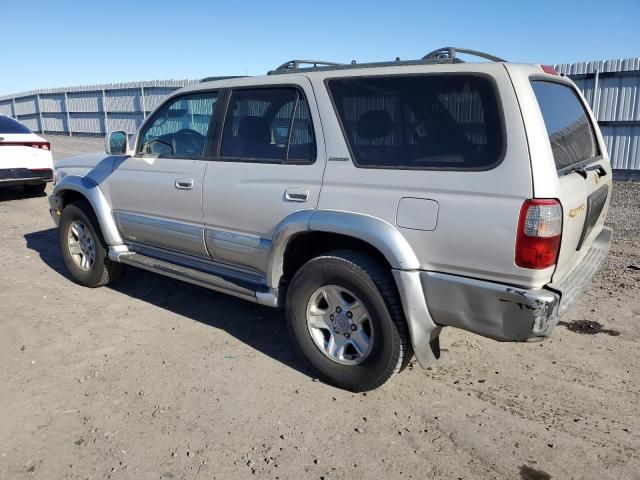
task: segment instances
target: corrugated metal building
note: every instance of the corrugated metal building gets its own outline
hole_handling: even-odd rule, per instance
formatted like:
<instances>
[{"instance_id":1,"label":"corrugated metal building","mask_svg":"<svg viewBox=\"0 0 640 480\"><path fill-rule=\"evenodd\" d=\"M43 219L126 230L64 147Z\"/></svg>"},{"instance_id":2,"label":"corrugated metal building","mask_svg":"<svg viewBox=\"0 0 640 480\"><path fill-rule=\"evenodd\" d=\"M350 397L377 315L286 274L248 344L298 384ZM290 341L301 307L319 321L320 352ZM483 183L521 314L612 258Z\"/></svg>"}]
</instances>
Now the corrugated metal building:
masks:
<instances>
[{"instance_id":1,"label":"corrugated metal building","mask_svg":"<svg viewBox=\"0 0 640 480\"><path fill-rule=\"evenodd\" d=\"M107 131L120 130L132 133L140 126L144 118L152 111L174 90L188 84L197 83L196 79L155 81L36 90L13 95L0 96L0 113L15 117L34 131L48 133L104 135ZM597 118L608 148L614 170L640 170L640 57L631 59L608 60L558 65L554 66L560 73L570 76L583 91Z\"/></svg>"}]
</instances>

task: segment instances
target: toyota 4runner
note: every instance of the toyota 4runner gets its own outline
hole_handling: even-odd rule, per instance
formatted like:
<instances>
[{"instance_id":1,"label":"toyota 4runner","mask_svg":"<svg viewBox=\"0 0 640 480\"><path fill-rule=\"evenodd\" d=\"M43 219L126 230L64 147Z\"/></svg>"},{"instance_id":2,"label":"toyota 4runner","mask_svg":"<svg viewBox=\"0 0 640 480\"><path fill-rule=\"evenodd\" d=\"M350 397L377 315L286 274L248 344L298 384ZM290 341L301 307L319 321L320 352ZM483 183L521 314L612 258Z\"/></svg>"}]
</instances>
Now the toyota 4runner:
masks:
<instances>
[{"instance_id":1,"label":"toyota 4runner","mask_svg":"<svg viewBox=\"0 0 640 480\"><path fill-rule=\"evenodd\" d=\"M272 307L285 307L287 329L300 355L329 383L357 392L378 387L406 365L414 353L423 367L439 358L439 334L444 326L456 327L500 341L532 341L546 337L607 256L612 231L604 226L612 183L610 163L600 131L587 103L573 82L547 66L513 64L483 53L445 48L414 61L350 64L294 60L263 76L214 78L176 91L147 118L131 143L125 132L111 132L106 138L106 152L61 160L56 165L49 210L59 227L61 254L72 277L83 286L98 287L116 281L125 263ZM464 63L456 54L461 51L485 57L492 62Z\"/></svg>"}]
</instances>

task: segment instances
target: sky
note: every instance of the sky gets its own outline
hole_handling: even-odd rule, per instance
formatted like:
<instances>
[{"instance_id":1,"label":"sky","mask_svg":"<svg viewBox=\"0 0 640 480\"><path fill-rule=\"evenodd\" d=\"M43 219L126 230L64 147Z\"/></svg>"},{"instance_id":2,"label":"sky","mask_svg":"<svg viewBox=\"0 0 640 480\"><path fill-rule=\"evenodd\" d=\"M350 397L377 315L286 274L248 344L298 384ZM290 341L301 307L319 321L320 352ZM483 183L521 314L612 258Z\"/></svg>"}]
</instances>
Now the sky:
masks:
<instances>
[{"instance_id":1,"label":"sky","mask_svg":"<svg viewBox=\"0 0 640 480\"><path fill-rule=\"evenodd\" d=\"M40 88L159 79L194 79L218 75L260 75L292 58L349 62L354 59L360 62L419 58L438 47L455 46L484 51L514 62L550 64L616 58L640 57L640 0L598 1L473 1L437 2L425 0L396 1L307 1L271 0L267 1L163 0L148 2L131 0L75 1L30 1L0 0L0 95Z\"/></svg>"}]
</instances>

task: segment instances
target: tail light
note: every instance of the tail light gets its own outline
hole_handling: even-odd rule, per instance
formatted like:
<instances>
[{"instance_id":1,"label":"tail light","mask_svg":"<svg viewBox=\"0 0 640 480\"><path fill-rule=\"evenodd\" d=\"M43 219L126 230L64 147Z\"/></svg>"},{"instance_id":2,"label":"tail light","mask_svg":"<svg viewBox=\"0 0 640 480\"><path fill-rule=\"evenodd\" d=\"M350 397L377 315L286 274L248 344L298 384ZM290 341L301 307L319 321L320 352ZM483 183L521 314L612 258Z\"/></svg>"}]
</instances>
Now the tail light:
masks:
<instances>
[{"instance_id":1,"label":"tail light","mask_svg":"<svg viewBox=\"0 0 640 480\"><path fill-rule=\"evenodd\" d=\"M525 201L521 208L516 243L515 262L519 267L534 269L543 269L554 265L557 261L561 241L562 227L562 207L556 199L534 199Z\"/></svg>"},{"instance_id":2,"label":"tail light","mask_svg":"<svg viewBox=\"0 0 640 480\"><path fill-rule=\"evenodd\" d=\"M546 65L540 65L543 72L553 75L559 75L558 71L554 68L550 66Z\"/></svg>"},{"instance_id":3,"label":"tail light","mask_svg":"<svg viewBox=\"0 0 640 480\"><path fill-rule=\"evenodd\" d=\"M35 148L50 151L50 142L0 142L0 146L22 146Z\"/></svg>"}]
</instances>

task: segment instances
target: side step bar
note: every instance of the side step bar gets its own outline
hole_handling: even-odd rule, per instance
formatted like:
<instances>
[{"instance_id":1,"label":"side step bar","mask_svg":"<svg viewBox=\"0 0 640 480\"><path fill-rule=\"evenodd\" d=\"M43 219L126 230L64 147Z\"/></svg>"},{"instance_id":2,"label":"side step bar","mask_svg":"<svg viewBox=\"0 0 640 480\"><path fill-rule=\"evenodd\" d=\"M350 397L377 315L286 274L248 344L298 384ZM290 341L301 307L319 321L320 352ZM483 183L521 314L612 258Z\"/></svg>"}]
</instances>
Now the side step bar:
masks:
<instances>
[{"instance_id":1,"label":"side step bar","mask_svg":"<svg viewBox=\"0 0 640 480\"><path fill-rule=\"evenodd\" d=\"M273 307L278 307L278 292L264 286L241 281L187 267L132 252L122 252L109 257L119 262L147 270L223 293L235 296L253 302Z\"/></svg>"}]
</instances>

